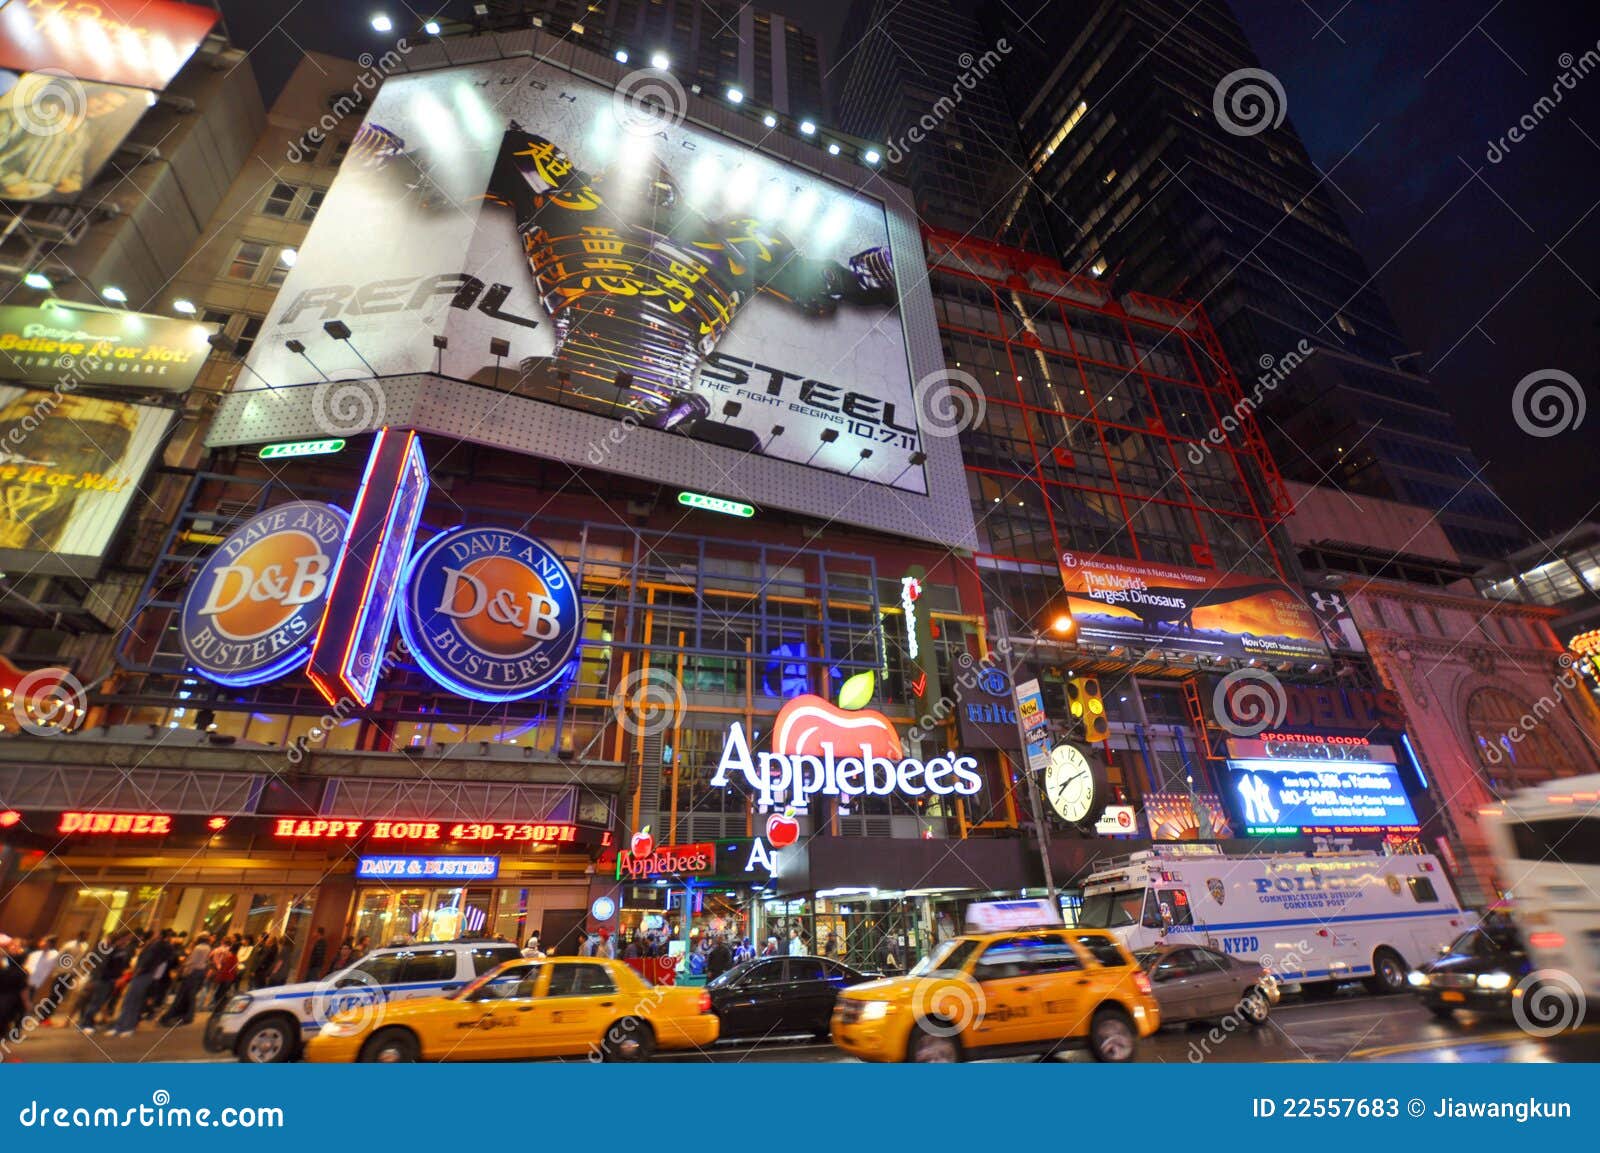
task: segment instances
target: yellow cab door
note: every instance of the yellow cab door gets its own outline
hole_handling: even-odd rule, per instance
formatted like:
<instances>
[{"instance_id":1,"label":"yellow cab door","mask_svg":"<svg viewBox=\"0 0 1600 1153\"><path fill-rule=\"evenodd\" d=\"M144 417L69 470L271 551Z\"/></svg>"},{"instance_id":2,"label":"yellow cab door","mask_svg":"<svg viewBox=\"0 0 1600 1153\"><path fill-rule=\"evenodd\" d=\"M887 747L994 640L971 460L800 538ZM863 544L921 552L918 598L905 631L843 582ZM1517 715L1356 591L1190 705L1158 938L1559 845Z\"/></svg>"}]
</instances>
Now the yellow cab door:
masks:
<instances>
[{"instance_id":1,"label":"yellow cab door","mask_svg":"<svg viewBox=\"0 0 1600 1153\"><path fill-rule=\"evenodd\" d=\"M592 961L556 959L545 964L550 973L537 1002L535 1015L542 1037L543 1055L585 1057L600 1044L606 1027L616 1018L622 999L617 984L604 964Z\"/></svg>"},{"instance_id":2,"label":"yellow cab door","mask_svg":"<svg viewBox=\"0 0 1600 1153\"><path fill-rule=\"evenodd\" d=\"M435 1017L437 1034L428 1048L445 1060L489 1060L530 1056L538 1044L535 991L541 965L513 965L466 994L456 1003L454 1012L441 1012Z\"/></svg>"},{"instance_id":3,"label":"yellow cab door","mask_svg":"<svg viewBox=\"0 0 1600 1153\"><path fill-rule=\"evenodd\" d=\"M1033 1040L1037 1037L1038 982L1031 969L1033 954L1046 943L1044 934L1024 933L1001 938L990 942L978 956L972 971L978 990L978 1002L973 1015L974 1025L962 1034L962 1042L969 1048L1009 1045Z\"/></svg>"},{"instance_id":4,"label":"yellow cab door","mask_svg":"<svg viewBox=\"0 0 1600 1153\"><path fill-rule=\"evenodd\" d=\"M1102 933L1070 930L1047 934L1051 944L1039 959L1041 994L1041 1021L1047 1028L1050 1036L1065 1039L1087 1036L1093 1011L1115 984L1119 974L1125 974L1127 963L1112 938Z\"/></svg>"}]
</instances>

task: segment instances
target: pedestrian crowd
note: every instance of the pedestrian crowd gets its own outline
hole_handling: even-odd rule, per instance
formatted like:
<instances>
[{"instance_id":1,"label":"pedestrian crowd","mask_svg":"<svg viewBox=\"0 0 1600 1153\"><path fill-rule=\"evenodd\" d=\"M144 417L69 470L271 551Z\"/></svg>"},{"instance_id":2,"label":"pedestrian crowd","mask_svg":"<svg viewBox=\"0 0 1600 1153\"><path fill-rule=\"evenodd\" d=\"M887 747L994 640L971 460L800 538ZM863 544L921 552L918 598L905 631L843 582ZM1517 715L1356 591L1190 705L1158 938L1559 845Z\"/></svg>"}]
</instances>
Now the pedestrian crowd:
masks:
<instances>
[{"instance_id":1,"label":"pedestrian crowd","mask_svg":"<svg viewBox=\"0 0 1600 1153\"><path fill-rule=\"evenodd\" d=\"M272 934L188 934L168 928L157 931L119 930L92 947L80 935L63 944L53 935L30 941L0 933L0 1042L16 1042L24 1031L55 1024L75 1024L84 1034L132 1035L144 1020L166 1027L191 1025L199 1013L218 1010L234 993L289 984L296 953L294 938ZM317 980L360 959L369 950L369 939L347 937L332 950L324 929L317 928L308 951L303 979Z\"/></svg>"}]
</instances>

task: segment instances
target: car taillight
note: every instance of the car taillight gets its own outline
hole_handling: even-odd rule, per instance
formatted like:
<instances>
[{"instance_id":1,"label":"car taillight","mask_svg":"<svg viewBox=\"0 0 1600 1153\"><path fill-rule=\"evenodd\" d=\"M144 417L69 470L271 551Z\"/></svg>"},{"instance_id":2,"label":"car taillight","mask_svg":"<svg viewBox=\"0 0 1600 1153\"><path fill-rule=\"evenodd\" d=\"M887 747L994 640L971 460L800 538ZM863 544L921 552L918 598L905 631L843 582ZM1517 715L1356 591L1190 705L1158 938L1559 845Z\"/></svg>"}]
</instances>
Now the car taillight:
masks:
<instances>
[{"instance_id":1,"label":"car taillight","mask_svg":"<svg viewBox=\"0 0 1600 1153\"><path fill-rule=\"evenodd\" d=\"M1527 942L1535 948L1552 950L1564 947L1566 942L1563 934L1552 931L1544 931L1531 933Z\"/></svg>"},{"instance_id":2,"label":"car taillight","mask_svg":"<svg viewBox=\"0 0 1600 1153\"><path fill-rule=\"evenodd\" d=\"M712 1002L708 992L702 991L699 997L698 1004L699 1013L709 1013L712 1009Z\"/></svg>"},{"instance_id":3,"label":"car taillight","mask_svg":"<svg viewBox=\"0 0 1600 1153\"><path fill-rule=\"evenodd\" d=\"M1141 993L1145 995L1152 995L1152 984L1147 974L1141 971L1134 974L1134 981L1136 986Z\"/></svg>"}]
</instances>

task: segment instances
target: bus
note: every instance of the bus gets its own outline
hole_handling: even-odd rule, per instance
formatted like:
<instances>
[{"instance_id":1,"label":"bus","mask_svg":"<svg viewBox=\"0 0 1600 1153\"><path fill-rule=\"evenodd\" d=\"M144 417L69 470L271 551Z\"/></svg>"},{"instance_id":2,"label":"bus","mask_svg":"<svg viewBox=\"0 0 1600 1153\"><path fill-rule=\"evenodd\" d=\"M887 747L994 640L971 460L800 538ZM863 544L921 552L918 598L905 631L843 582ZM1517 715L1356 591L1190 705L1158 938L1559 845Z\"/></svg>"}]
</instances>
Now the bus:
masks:
<instances>
[{"instance_id":1,"label":"bus","mask_svg":"<svg viewBox=\"0 0 1600 1153\"><path fill-rule=\"evenodd\" d=\"M1288 987L1324 987L1361 979L1375 993L1403 991L1408 971L1431 960L1478 918L1461 906L1442 867L1433 855L1337 850L1228 857L1219 846L1202 843L1161 845L1101 864L1085 881L1078 924L1112 930L1131 951L1189 941L1261 966Z\"/></svg>"}]
</instances>

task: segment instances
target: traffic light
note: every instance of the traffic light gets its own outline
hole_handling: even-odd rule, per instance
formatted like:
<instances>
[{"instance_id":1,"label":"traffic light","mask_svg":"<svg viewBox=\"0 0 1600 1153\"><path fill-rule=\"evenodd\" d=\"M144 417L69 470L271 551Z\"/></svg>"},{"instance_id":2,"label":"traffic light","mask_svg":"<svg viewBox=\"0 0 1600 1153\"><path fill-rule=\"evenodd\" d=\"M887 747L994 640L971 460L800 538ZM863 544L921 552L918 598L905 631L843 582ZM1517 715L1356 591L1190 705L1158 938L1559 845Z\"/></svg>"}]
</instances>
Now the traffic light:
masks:
<instances>
[{"instance_id":1,"label":"traffic light","mask_svg":"<svg viewBox=\"0 0 1600 1153\"><path fill-rule=\"evenodd\" d=\"M1101 742L1109 737L1109 728L1098 678L1091 676L1083 677L1073 676L1068 678L1066 688L1069 711L1074 721L1082 726L1084 740L1088 742Z\"/></svg>"}]
</instances>

